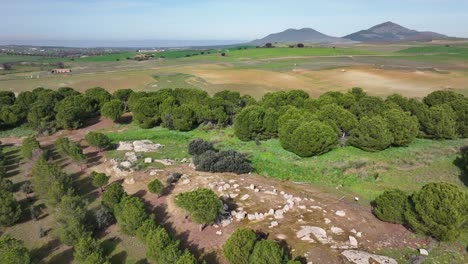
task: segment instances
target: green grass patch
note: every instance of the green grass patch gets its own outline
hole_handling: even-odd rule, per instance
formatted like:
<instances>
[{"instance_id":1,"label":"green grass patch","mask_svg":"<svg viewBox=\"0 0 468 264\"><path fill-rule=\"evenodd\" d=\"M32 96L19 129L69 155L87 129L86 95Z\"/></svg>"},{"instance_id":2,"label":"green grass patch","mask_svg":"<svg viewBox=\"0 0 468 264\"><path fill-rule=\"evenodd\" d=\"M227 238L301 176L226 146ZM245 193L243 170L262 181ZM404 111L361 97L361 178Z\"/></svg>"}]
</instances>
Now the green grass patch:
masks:
<instances>
[{"instance_id":1,"label":"green grass patch","mask_svg":"<svg viewBox=\"0 0 468 264\"><path fill-rule=\"evenodd\" d=\"M418 139L408 147L402 148L391 148L378 152L366 152L350 146L341 148L337 148L323 155L309 158L302 158L283 149L278 139L263 141L258 145L253 142L243 142L236 138L232 128L217 130L205 131L198 129L188 132L171 131L163 128L157 128L145 130L134 128L127 131L108 134L113 141L128 140L148 139L166 146L159 152L155 153L155 158L166 158L177 159L189 157L186 147L189 141L195 138L201 138L215 142L215 146L220 149L233 149L245 153L251 161L253 166L258 174L284 180L311 183L323 186L332 187L340 186L344 191L358 195L370 201L387 189L398 188L410 192L417 190L428 182L449 182L463 186L460 169L454 163L462 146L468 145L468 139L445 141L437 141Z\"/></svg>"},{"instance_id":2,"label":"green grass patch","mask_svg":"<svg viewBox=\"0 0 468 264\"><path fill-rule=\"evenodd\" d=\"M192 75L180 73L176 73L164 74L165 73L154 76L154 79L158 80L157 81L157 83L151 84L148 86L148 90L160 89L171 88L169 89L180 88L194 88L196 89L200 87L198 87L187 82L188 78L197 78L197 80L203 82L204 80L200 78L196 77Z\"/></svg>"},{"instance_id":3,"label":"green grass patch","mask_svg":"<svg viewBox=\"0 0 468 264\"><path fill-rule=\"evenodd\" d=\"M1 130L0 133L0 138L14 137L19 138L33 135L37 133L36 131L29 127L24 125L21 126L6 130Z\"/></svg>"}]
</instances>

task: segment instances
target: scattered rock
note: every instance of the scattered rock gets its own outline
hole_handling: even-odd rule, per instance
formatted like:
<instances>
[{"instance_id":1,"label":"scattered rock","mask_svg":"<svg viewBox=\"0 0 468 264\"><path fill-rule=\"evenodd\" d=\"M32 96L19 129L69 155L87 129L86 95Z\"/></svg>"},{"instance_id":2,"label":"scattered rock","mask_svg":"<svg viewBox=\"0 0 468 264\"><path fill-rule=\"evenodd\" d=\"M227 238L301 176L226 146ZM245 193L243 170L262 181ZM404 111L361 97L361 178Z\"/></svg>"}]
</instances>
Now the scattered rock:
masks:
<instances>
[{"instance_id":1,"label":"scattered rock","mask_svg":"<svg viewBox=\"0 0 468 264\"><path fill-rule=\"evenodd\" d=\"M271 228L275 227L279 225L277 221L272 221L270 224L269 228Z\"/></svg>"},{"instance_id":2,"label":"scattered rock","mask_svg":"<svg viewBox=\"0 0 468 264\"><path fill-rule=\"evenodd\" d=\"M303 226L301 230L299 230L296 234L298 238L301 238L310 234L313 234L320 243L324 244L328 244L329 242L328 237L326 231L322 228L314 226Z\"/></svg>"},{"instance_id":3,"label":"scattered rock","mask_svg":"<svg viewBox=\"0 0 468 264\"><path fill-rule=\"evenodd\" d=\"M377 255L362 251L354 250L346 250L341 253L341 254L346 257L347 260L355 264L369 264L371 258L379 264L397 264L399 263L395 260L391 258L384 256Z\"/></svg>"},{"instance_id":4,"label":"scattered rock","mask_svg":"<svg viewBox=\"0 0 468 264\"><path fill-rule=\"evenodd\" d=\"M322 210L322 207L318 206L310 206L311 209Z\"/></svg>"},{"instance_id":5,"label":"scattered rock","mask_svg":"<svg viewBox=\"0 0 468 264\"><path fill-rule=\"evenodd\" d=\"M241 211L242 212L238 212L235 216L238 221L243 220L245 218L246 214L245 212Z\"/></svg>"},{"instance_id":6,"label":"scattered rock","mask_svg":"<svg viewBox=\"0 0 468 264\"><path fill-rule=\"evenodd\" d=\"M351 247L358 247L358 242L356 238L352 236L349 236L349 242Z\"/></svg>"},{"instance_id":7,"label":"scattered rock","mask_svg":"<svg viewBox=\"0 0 468 264\"><path fill-rule=\"evenodd\" d=\"M341 228L333 226L332 228L331 226L331 232L338 235L342 234L344 232Z\"/></svg>"},{"instance_id":8,"label":"scattered rock","mask_svg":"<svg viewBox=\"0 0 468 264\"><path fill-rule=\"evenodd\" d=\"M174 164L175 162L174 160L168 159L156 159L158 160L154 160L154 161L162 164L166 166L169 166Z\"/></svg>"},{"instance_id":9,"label":"scattered rock","mask_svg":"<svg viewBox=\"0 0 468 264\"><path fill-rule=\"evenodd\" d=\"M249 189L254 190L255 188L256 187L252 184L250 184Z\"/></svg>"},{"instance_id":10,"label":"scattered rock","mask_svg":"<svg viewBox=\"0 0 468 264\"><path fill-rule=\"evenodd\" d=\"M358 237L362 237L362 232L357 232L356 235Z\"/></svg>"},{"instance_id":11,"label":"scattered rock","mask_svg":"<svg viewBox=\"0 0 468 264\"><path fill-rule=\"evenodd\" d=\"M246 195L243 195L240 199L243 201L247 200L250 196L248 194L244 194Z\"/></svg>"},{"instance_id":12,"label":"scattered rock","mask_svg":"<svg viewBox=\"0 0 468 264\"><path fill-rule=\"evenodd\" d=\"M144 159L144 163L148 163L146 164L151 163L152 163L152 159L153 158L149 157Z\"/></svg>"},{"instance_id":13,"label":"scattered rock","mask_svg":"<svg viewBox=\"0 0 468 264\"><path fill-rule=\"evenodd\" d=\"M126 142L120 141L117 148L118 151L132 151L133 149L133 143L131 142Z\"/></svg>"},{"instance_id":14,"label":"scattered rock","mask_svg":"<svg viewBox=\"0 0 468 264\"><path fill-rule=\"evenodd\" d=\"M247 216L248 220L252 221L255 220L255 214L248 214Z\"/></svg>"},{"instance_id":15,"label":"scattered rock","mask_svg":"<svg viewBox=\"0 0 468 264\"><path fill-rule=\"evenodd\" d=\"M135 182L134 178L128 178L124 180L124 183L127 184L131 185L135 183Z\"/></svg>"},{"instance_id":16,"label":"scattered rock","mask_svg":"<svg viewBox=\"0 0 468 264\"><path fill-rule=\"evenodd\" d=\"M120 166L125 168L129 168L132 167L133 164L129 161L124 161L120 163Z\"/></svg>"},{"instance_id":17,"label":"scattered rock","mask_svg":"<svg viewBox=\"0 0 468 264\"><path fill-rule=\"evenodd\" d=\"M355 202L356 201L359 201L359 197L354 197Z\"/></svg>"},{"instance_id":18,"label":"scattered rock","mask_svg":"<svg viewBox=\"0 0 468 264\"><path fill-rule=\"evenodd\" d=\"M335 214L338 216L343 217L346 215L345 211L341 210L338 211L337 210Z\"/></svg>"},{"instance_id":19,"label":"scattered rock","mask_svg":"<svg viewBox=\"0 0 468 264\"><path fill-rule=\"evenodd\" d=\"M429 255L429 252L425 249L421 249L423 248L419 249L419 253L422 255L427 256Z\"/></svg>"},{"instance_id":20,"label":"scattered rock","mask_svg":"<svg viewBox=\"0 0 468 264\"><path fill-rule=\"evenodd\" d=\"M191 182L190 179L184 179L181 183L181 184L186 185L190 183Z\"/></svg>"},{"instance_id":21,"label":"scattered rock","mask_svg":"<svg viewBox=\"0 0 468 264\"><path fill-rule=\"evenodd\" d=\"M274 218L276 219L280 219L284 218L283 213L284 215L284 211L282 210L276 210L274 213Z\"/></svg>"},{"instance_id":22,"label":"scattered rock","mask_svg":"<svg viewBox=\"0 0 468 264\"><path fill-rule=\"evenodd\" d=\"M164 147L163 145L159 144L154 144L152 141L148 140L136 140L138 141L133 141L133 150L136 152L154 152L158 150L160 148Z\"/></svg>"},{"instance_id":23,"label":"scattered rock","mask_svg":"<svg viewBox=\"0 0 468 264\"><path fill-rule=\"evenodd\" d=\"M126 152L125 155L125 160L130 162L133 163L137 161L138 159L135 152Z\"/></svg>"},{"instance_id":24,"label":"scattered rock","mask_svg":"<svg viewBox=\"0 0 468 264\"><path fill-rule=\"evenodd\" d=\"M331 220L327 218L324 218L325 224L330 224L331 222Z\"/></svg>"},{"instance_id":25,"label":"scattered rock","mask_svg":"<svg viewBox=\"0 0 468 264\"><path fill-rule=\"evenodd\" d=\"M218 231L216 231L216 235L221 235L224 233L220 230Z\"/></svg>"},{"instance_id":26,"label":"scattered rock","mask_svg":"<svg viewBox=\"0 0 468 264\"><path fill-rule=\"evenodd\" d=\"M233 193L229 194L230 198L235 198L240 194L236 194Z\"/></svg>"},{"instance_id":27,"label":"scattered rock","mask_svg":"<svg viewBox=\"0 0 468 264\"><path fill-rule=\"evenodd\" d=\"M275 237L281 240L286 240L287 238L287 236L283 234L279 234Z\"/></svg>"}]
</instances>

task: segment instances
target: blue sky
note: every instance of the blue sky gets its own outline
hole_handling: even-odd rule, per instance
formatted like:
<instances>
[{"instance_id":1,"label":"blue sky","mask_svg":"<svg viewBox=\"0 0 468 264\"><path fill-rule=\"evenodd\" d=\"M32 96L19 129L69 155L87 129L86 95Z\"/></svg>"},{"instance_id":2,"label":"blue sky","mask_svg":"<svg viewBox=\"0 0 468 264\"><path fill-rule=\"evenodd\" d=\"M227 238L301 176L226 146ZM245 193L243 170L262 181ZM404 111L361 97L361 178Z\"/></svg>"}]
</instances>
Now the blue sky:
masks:
<instances>
[{"instance_id":1,"label":"blue sky","mask_svg":"<svg viewBox=\"0 0 468 264\"><path fill-rule=\"evenodd\" d=\"M310 27L332 36L342 36L387 21L392 21L413 29L434 31L453 36L468 37L468 0L395 0L391 1L373 0L323 0L319 1L311 0L224 0L110 0L0 0L2 12L2 23L0 23L0 41L15 40L48 39L73 40L116 40L147 39L170 39L193 40L206 39L229 40L250 40L289 28Z\"/></svg>"}]
</instances>

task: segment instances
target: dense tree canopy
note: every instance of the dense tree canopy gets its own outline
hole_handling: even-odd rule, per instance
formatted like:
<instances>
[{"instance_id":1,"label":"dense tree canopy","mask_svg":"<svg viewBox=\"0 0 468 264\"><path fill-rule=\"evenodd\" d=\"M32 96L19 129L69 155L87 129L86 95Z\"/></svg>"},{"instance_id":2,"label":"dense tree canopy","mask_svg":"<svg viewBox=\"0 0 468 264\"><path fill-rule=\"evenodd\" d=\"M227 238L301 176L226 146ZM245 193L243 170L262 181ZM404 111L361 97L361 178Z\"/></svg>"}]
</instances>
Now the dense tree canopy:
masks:
<instances>
[{"instance_id":1,"label":"dense tree canopy","mask_svg":"<svg viewBox=\"0 0 468 264\"><path fill-rule=\"evenodd\" d=\"M252 252L257 239L255 233L248 229L244 229L240 228L236 229L226 241L223 247L223 253L226 258L230 263L243 264L250 264L249 259Z\"/></svg>"},{"instance_id":2,"label":"dense tree canopy","mask_svg":"<svg viewBox=\"0 0 468 264\"><path fill-rule=\"evenodd\" d=\"M110 119L115 122L119 120L124 112L124 107L121 100L120 100L115 99L108 102L104 103L101 109L101 115Z\"/></svg>"},{"instance_id":3,"label":"dense tree canopy","mask_svg":"<svg viewBox=\"0 0 468 264\"><path fill-rule=\"evenodd\" d=\"M114 211L116 216L117 222L120 227L121 231L126 234L135 235L137 230L143 223L147 218L148 220L148 215L145 210L144 205L140 198L136 197L128 196L124 196L120 202L115 208Z\"/></svg>"},{"instance_id":4,"label":"dense tree canopy","mask_svg":"<svg viewBox=\"0 0 468 264\"><path fill-rule=\"evenodd\" d=\"M254 248L250 257L250 263L263 264L282 264L286 260L286 256L284 254L284 250L280 248L277 242L270 240L263 240L256 242Z\"/></svg>"},{"instance_id":5,"label":"dense tree canopy","mask_svg":"<svg viewBox=\"0 0 468 264\"><path fill-rule=\"evenodd\" d=\"M384 116L387 122L388 126L393 138L392 144L396 146L408 146L416 137L418 135L419 127L418 119L414 116L411 116L410 114L397 109L391 109L384 113Z\"/></svg>"},{"instance_id":6,"label":"dense tree canopy","mask_svg":"<svg viewBox=\"0 0 468 264\"><path fill-rule=\"evenodd\" d=\"M0 259L2 263L7 264L27 264L31 263L30 254L28 250L24 245L22 241L18 240L7 235L3 235L0 239Z\"/></svg>"},{"instance_id":7,"label":"dense tree canopy","mask_svg":"<svg viewBox=\"0 0 468 264\"><path fill-rule=\"evenodd\" d=\"M354 146L362 149L368 151L377 151L385 149L390 146L393 141L393 136L391 132L385 119L379 116L367 117L367 116L362 118L359 122L357 127L352 131L351 136L349 143Z\"/></svg>"},{"instance_id":8,"label":"dense tree canopy","mask_svg":"<svg viewBox=\"0 0 468 264\"><path fill-rule=\"evenodd\" d=\"M9 226L13 224L18 221L21 215L21 208L19 204L16 200L11 192L2 188L0 190L0 225L3 226Z\"/></svg>"}]
</instances>

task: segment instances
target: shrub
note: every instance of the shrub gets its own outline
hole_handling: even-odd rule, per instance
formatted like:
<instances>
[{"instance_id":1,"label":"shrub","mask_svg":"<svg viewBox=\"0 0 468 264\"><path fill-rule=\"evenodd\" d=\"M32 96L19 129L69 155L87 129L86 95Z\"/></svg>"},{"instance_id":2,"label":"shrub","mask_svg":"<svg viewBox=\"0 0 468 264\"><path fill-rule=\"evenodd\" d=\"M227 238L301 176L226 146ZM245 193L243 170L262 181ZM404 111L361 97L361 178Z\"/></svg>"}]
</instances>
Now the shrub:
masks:
<instances>
[{"instance_id":1,"label":"shrub","mask_svg":"<svg viewBox=\"0 0 468 264\"><path fill-rule=\"evenodd\" d=\"M7 235L5 235L0 238L0 258L2 263L7 264L28 264L31 262L30 255L29 251L24 245L22 241L18 240Z\"/></svg>"},{"instance_id":2,"label":"shrub","mask_svg":"<svg viewBox=\"0 0 468 264\"><path fill-rule=\"evenodd\" d=\"M147 187L148 187L149 192L156 194L159 196L161 195L164 189L164 185L162 184L160 180L156 179L149 183Z\"/></svg>"},{"instance_id":3,"label":"shrub","mask_svg":"<svg viewBox=\"0 0 468 264\"><path fill-rule=\"evenodd\" d=\"M456 239L460 234L462 227L468 220L468 196L466 192L455 185L447 183L429 183L422 187L422 189L411 196L408 209L405 213L405 220L414 231L432 236L438 240L445 241Z\"/></svg>"},{"instance_id":4,"label":"shrub","mask_svg":"<svg viewBox=\"0 0 468 264\"><path fill-rule=\"evenodd\" d=\"M289 140L288 144L284 144L285 149L290 151L302 157L308 157L321 154L327 152L334 146L338 143L336 132L330 126L318 121L313 121L300 124L297 128L293 130L291 136L286 139L280 136L280 142L283 144L285 140Z\"/></svg>"},{"instance_id":5,"label":"shrub","mask_svg":"<svg viewBox=\"0 0 468 264\"><path fill-rule=\"evenodd\" d=\"M192 253L191 253L186 249L184 252L177 261L176 264L198 264L199 262Z\"/></svg>"},{"instance_id":6,"label":"shrub","mask_svg":"<svg viewBox=\"0 0 468 264\"><path fill-rule=\"evenodd\" d=\"M176 205L177 205L188 212L195 223L202 224L210 224L214 222L217 218L219 214L220 209L222 208L222 204L217 195L211 190L203 188L190 192L182 193L178 194L175 198Z\"/></svg>"},{"instance_id":7,"label":"shrub","mask_svg":"<svg viewBox=\"0 0 468 264\"><path fill-rule=\"evenodd\" d=\"M256 138L263 133L263 122L264 110L259 106L251 106L244 108L241 112L236 115L234 123L234 132L237 137L241 140L246 141L252 140Z\"/></svg>"},{"instance_id":8,"label":"shrub","mask_svg":"<svg viewBox=\"0 0 468 264\"><path fill-rule=\"evenodd\" d=\"M250 164L243 154L237 152L232 150L217 152L209 150L202 154L194 157L194 164L196 165L196 169L200 171L219 172L231 172L241 174L251 172L252 168Z\"/></svg>"},{"instance_id":9,"label":"shrub","mask_svg":"<svg viewBox=\"0 0 468 264\"><path fill-rule=\"evenodd\" d=\"M254 247L253 251L250 257L250 263L261 264L282 264L285 258L283 249L281 249L277 242L270 240L261 240L256 243Z\"/></svg>"},{"instance_id":10,"label":"shrub","mask_svg":"<svg viewBox=\"0 0 468 264\"><path fill-rule=\"evenodd\" d=\"M446 105L437 105L430 108L428 114L428 118L425 126L429 135L437 139L453 139L457 137L457 132L456 130L457 126L456 121L456 117L455 113L450 106Z\"/></svg>"},{"instance_id":11,"label":"shrub","mask_svg":"<svg viewBox=\"0 0 468 264\"><path fill-rule=\"evenodd\" d=\"M141 226L137 229L136 234L137 237L140 241L145 242L148 234L153 230L156 230L158 227L153 219L151 217L147 219L146 219Z\"/></svg>"},{"instance_id":12,"label":"shrub","mask_svg":"<svg viewBox=\"0 0 468 264\"><path fill-rule=\"evenodd\" d=\"M92 179L92 184L95 188L96 187L100 188L101 192L103 192L103 187L108 184L110 176L109 178L105 173L100 173L93 171L90 175Z\"/></svg>"},{"instance_id":13,"label":"shrub","mask_svg":"<svg viewBox=\"0 0 468 264\"><path fill-rule=\"evenodd\" d=\"M226 258L230 263L245 264L249 264L249 258L251 254L255 244L256 240L256 235L252 230L246 229L238 228L240 229L236 229L226 241L223 247L223 253Z\"/></svg>"},{"instance_id":14,"label":"shrub","mask_svg":"<svg viewBox=\"0 0 468 264\"><path fill-rule=\"evenodd\" d=\"M101 246L99 242L91 237L84 237L79 239L77 244L74 247L74 252L73 256L75 261L78 261L78 263L82 263L85 262L88 257L94 253L101 255L103 254Z\"/></svg>"},{"instance_id":15,"label":"shrub","mask_svg":"<svg viewBox=\"0 0 468 264\"><path fill-rule=\"evenodd\" d=\"M115 223L115 219L113 214L112 213L111 208L110 210L107 206L101 205L100 205L97 210L94 211L94 216L96 224L97 229L100 230L105 228Z\"/></svg>"},{"instance_id":16,"label":"shrub","mask_svg":"<svg viewBox=\"0 0 468 264\"><path fill-rule=\"evenodd\" d=\"M395 189L396 190L386 191L375 199L373 203L373 212L380 220L393 223L404 224L404 213L406 209L408 202L408 195L402 191Z\"/></svg>"},{"instance_id":17,"label":"shrub","mask_svg":"<svg viewBox=\"0 0 468 264\"><path fill-rule=\"evenodd\" d=\"M85 224L87 213L87 205L83 198L78 196L65 195L61 199L60 203L57 208L55 218L56 216L56 227L54 228L54 232L61 242L67 245L72 246L76 244L81 238L87 237L91 235L91 232L89 232L88 228Z\"/></svg>"},{"instance_id":18,"label":"shrub","mask_svg":"<svg viewBox=\"0 0 468 264\"><path fill-rule=\"evenodd\" d=\"M363 117L359 122L357 127L352 131L351 136L349 143L354 146L362 149L368 151L377 151L385 149L393 142L393 136L388 128L388 124L382 117L378 116L371 117Z\"/></svg>"},{"instance_id":19,"label":"shrub","mask_svg":"<svg viewBox=\"0 0 468 264\"><path fill-rule=\"evenodd\" d=\"M116 121L118 121L124 112L124 108L122 102L122 101L115 99L110 101L103 104L101 111L101 115L110 119L115 122Z\"/></svg>"},{"instance_id":20,"label":"shrub","mask_svg":"<svg viewBox=\"0 0 468 264\"><path fill-rule=\"evenodd\" d=\"M33 155L33 151L40 148L40 144L39 143L36 139L35 137L26 137L22 142L21 151L21 155L22 157L27 159L31 159Z\"/></svg>"},{"instance_id":21,"label":"shrub","mask_svg":"<svg viewBox=\"0 0 468 264\"><path fill-rule=\"evenodd\" d=\"M211 142L205 141L202 139L195 139L191 141L190 140L188 147L188 153L191 155L200 155L209 150L214 150L213 145Z\"/></svg>"},{"instance_id":22,"label":"shrub","mask_svg":"<svg viewBox=\"0 0 468 264\"><path fill-rule=\"evenodd\" d=\"M96 132L88 132L90 133L86 134L85 139L88 143L90 146L98 148L101 151L107 149L111 146L111 141L107 136L102 133Z\"/></svg>"}]
</instances>

